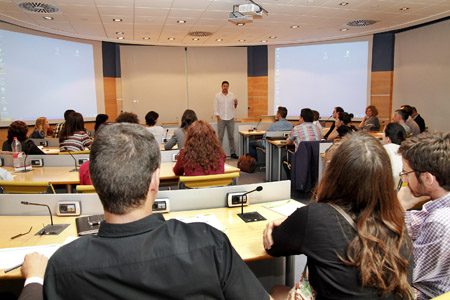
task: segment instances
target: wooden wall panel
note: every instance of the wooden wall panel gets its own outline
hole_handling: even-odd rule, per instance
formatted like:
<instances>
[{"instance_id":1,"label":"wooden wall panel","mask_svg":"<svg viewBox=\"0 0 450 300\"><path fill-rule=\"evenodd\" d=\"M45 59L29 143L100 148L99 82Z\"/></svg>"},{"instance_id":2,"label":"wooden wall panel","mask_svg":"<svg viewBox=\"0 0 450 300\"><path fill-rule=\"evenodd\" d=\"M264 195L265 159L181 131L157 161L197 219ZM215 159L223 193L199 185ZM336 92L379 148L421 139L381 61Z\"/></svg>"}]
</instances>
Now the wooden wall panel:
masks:
<instances>
[{"instance_id":1,"label":"wooden wall panel","mask_svg":"<svg viewBox=\"0 0 450 300\"><path fill-rule=\"evenodd\" d=\"M268 114L268 76L262 76L258 77L248 77L248 117L257 117Z\"/></svg>"},{"instance_id":2,"label":"wooden wall panel","mask_svg":"<svg viewBox=\"0 0 450 300\"><path fill-rule=\"evenodd\" d=\"M112 77L104 77L104 90L105 100L104 98L105 104L105 112L109 117L109 121L114 121L116 118L118 114L117 99L117 82L116 78Z\"/></svg>"},{"instance_id":3,"label":"wooden wall panel","mask_svg":"<svg viewBox=\"0 0 450 300\"><path fill-rule=\"evenodd\" d=\"M392 104L393 82L393 71L383 71L379 72L372 72L371 77L371 104L376 106L379 113L378 118L384 123L388 123L391 118L392 114Z\"/></svg>"}]
</instances>

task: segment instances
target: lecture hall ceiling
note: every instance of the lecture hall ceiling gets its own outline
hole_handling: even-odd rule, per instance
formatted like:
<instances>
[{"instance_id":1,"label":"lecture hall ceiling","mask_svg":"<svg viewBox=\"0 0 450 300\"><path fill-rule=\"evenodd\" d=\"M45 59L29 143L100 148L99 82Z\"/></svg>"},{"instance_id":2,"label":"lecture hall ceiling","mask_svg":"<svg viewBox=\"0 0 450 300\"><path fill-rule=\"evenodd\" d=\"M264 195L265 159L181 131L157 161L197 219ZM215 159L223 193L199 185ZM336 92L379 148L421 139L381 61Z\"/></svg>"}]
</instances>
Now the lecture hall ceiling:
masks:
<instances>
[{"instance_id":1,"label":"lecture hall ceiling","mask_svg":"<svg viewBox=\"0 0 450 300\"><path fill-rule=\"evenodd\" d=\"M234 4L249 4L244 0L73 0L33 1L37 3L52 4L60 10L56 13L47 13L25 12L18 4L27 1L0 0L0 20L36 30L74 37L104 41L153 45L200 46L274 45L279 44L302 43L355 37L399 29L420 24L450 16L450 0L266 0L256 0L268 13L242 26L236 25L228 21L228 13L232 11ZM355 20L374 20L375 24L358 27L346 25ZM192 32L208 32L209 36L191 36ZM49 21L43 17L54 18ZM113 19L121 19L120 23Z\"/></svg>"}]
</instances>

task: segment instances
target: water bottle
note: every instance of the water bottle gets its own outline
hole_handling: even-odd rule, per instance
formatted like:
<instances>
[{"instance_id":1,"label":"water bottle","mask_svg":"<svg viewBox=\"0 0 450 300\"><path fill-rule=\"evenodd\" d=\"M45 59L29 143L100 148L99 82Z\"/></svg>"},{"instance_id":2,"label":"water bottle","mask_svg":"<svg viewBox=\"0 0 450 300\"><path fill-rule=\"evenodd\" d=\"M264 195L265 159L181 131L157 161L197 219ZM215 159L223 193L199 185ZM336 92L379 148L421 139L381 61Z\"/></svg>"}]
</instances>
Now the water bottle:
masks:
<instances>
[{"instance_id":1,"label":"water bottle","mask_svg":"<svg viewBox=\"0 0 450 300\"><path fill-rule=\"evenodd\" d=\"M17 171L21 168L23 168L23 161L21 144L15 136L11 146L12 147L13 157L13 163L15 171Z\"/></svg>"}]
</instances>

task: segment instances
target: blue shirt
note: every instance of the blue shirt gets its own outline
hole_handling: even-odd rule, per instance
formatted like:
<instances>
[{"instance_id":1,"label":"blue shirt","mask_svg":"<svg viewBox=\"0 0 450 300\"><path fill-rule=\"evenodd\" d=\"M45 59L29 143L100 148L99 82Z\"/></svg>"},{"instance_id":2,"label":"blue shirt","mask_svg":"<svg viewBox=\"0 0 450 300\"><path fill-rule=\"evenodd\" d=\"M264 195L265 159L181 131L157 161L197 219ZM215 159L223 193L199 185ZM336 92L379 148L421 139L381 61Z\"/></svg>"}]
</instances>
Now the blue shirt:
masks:
<instances>
[{"instance_id":1,"label":"blue shirt","mask_svg":"<svg viewBox=\"0 0 450 300\"><path fill-rule=\"evenodd\" d=\"M293 129L293 125L287 120L284 118L272 124L266 132L269 131L289 131ZM266 133L264 133L263 138L264 141L266 138ZM265 145L265 140L264 142L264 147Z\"/></svg>"}]
</instances>

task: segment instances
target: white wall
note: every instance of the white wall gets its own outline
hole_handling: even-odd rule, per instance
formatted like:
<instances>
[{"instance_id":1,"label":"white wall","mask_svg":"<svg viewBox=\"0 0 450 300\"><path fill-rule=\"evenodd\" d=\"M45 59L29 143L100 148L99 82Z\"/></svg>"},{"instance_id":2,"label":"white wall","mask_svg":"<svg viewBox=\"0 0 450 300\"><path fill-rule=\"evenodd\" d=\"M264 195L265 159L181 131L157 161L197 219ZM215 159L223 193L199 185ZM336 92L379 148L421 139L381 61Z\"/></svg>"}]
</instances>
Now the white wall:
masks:
<instances>
[{"instance_id":1,"label":"white wall","mask_svg":"<svg viewBox=\"0 0 450 300\"><path fill-rule=\"evenodd\" d=\"M396 35L395 50L393 92L393 110L398 109L401 105L408 104L417 108L419 114L424 118L429 131L450 131L450 123L448 119L450 111L450 20L441 22L400 33Z\"/></svg>"}]
</instances>

